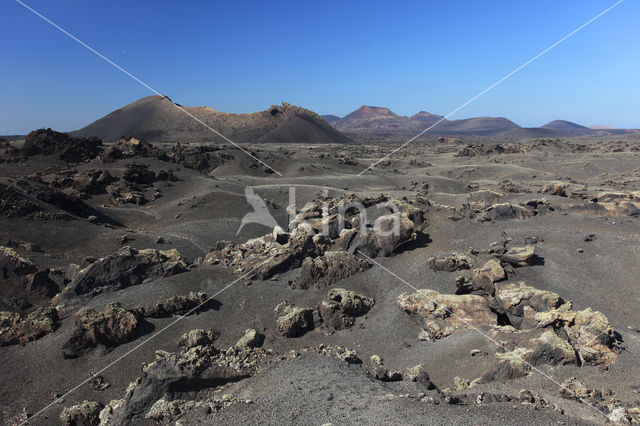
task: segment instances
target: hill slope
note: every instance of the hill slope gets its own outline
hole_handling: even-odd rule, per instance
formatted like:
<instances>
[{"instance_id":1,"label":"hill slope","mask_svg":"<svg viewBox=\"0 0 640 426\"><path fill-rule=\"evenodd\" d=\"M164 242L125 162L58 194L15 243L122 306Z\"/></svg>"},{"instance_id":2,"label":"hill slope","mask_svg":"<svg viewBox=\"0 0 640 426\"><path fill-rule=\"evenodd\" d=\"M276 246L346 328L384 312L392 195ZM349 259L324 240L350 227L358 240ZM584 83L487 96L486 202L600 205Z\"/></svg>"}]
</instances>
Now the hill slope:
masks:
<instances>
[{"instance_id":1,"label":"hill slope","mask_svg":"<svg viewBox=\"0 0 640 426\"><path fill-rule=\"evenodd\" d=\"M542 126L540 128L564 132L570 135L583 135L592 133L592 129L575 123L564 120L554 120Z\"/></svg>"},{"instance_id":2,"label":"hill slope","mask_svg":"<svg viewBox=\"0 0 640 426\"><path fill-rule=\"evenodd\" d=\"M267 110L245 114L224 113L205 106L195 107L181 107L186 111L233 141L241 143L256 142L350 143L348 138L332 127L319 116L311 111L284 102L281 106L273 105ZM70 134L76 137L96 136L106 141L116 140L123 136L135 136L154 141L193 142L224 141L221 137L182 111L167 97L149 96L129 104Z\"/></svg>"}]
</instances>

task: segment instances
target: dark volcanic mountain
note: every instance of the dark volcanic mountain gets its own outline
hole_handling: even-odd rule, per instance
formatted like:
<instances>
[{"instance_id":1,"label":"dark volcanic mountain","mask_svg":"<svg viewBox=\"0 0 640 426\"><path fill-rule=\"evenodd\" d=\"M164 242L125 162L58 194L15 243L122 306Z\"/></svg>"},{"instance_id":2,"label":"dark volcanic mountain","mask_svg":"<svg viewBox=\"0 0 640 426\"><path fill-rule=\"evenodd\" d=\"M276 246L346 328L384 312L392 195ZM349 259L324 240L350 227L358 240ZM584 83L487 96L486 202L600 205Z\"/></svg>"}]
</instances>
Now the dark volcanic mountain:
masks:
<instances>
[{"instance_id":1,"label":"dark volcanic mountain","mask_svg":"<svg viewBox=\"0 0 640 426\"><path fill-rule=\"evenodd\" d=\"M405 116L400 116L392 112L391 109L364 105L336 122L332 123L335 128L341 131L358 133L359 132L397 132L399 133L416 131L419 127L424 125Z\"/></svg>"},{"instance_id":2,"label":"dark volcanic mountain","mask_svg":"<svg viewBox=\"0 0 640 426\"><path fill-rule=\"evenodd\" d=\"M332 123L341 119L341 117L335 115L329 114L325 114L327 115L321 115L320 117L326 121L327 123L332 124Z\"/></svg>"},{"instance_id":3,"label":"dark volcanic mountain","mask_svg":"<svg viewBox=\"0 0 640 426\"><path fill-rule=\"evenodd\" d=\"M603 126L596 128L590 128L564 120L555 120L540 127L524 128L504 117L482 117L454 120L445 120L442 116L424 111L419 112L411 117L397 115L387 108L364 105L341 119L331 115L324 116L331 125L342 132L354 135L378 134L387 136L416 134L430 128L429 133L439 135L495 136L506 139L531 138L538 138L542 137L551 138L587 135L602 136L616 134L635 133L635 130L614 129Z\"/></svg>"},{"instance_id":4,"label":"dark volcanic mountain","mask_svg":"<svg viewBox=\"0 0 640 426\"><path fill-rule=\"evenodd\" d=\"M563 120L554 120L542 126L541 128L554 130L566 133L570 135L583 135L593 133L592 129L575 123Z\"/></svg>"},{"instance_id":5,"label":"dark volcanic mountain","mask_svg":"<svg viewBox=\"0 0 640 426\"><path fill-rule=\"evenodd\" d=\"M441 116L424 111L421 111L411 117L412 121L419 121L424 123L428 125L431 125L437 122L443 118L442 116Z\"/></svg>"},{"instance_id":6,"label":"dark volcanic mountain","mask_svg":"<svg viewBox=\"0 0 640 426\"><path fill-rule=\"evenodd\" d=\"M283 102L281 106L273 105L266 110L247 114L238 114L221 112L205 106L195 107L180 107L236 143L289 143L293 142L316 143L346 143L351 141L312 111ZM148 96L115 111L79 130L69 133L76 137L96 136L105 141L112 141L124 136L133 136L147 139L151 141L190 142L222 141L224 140L202 124L190 117L167 97Z\"/></svg>"},{"instance_id":7,"label":"dark volcanic mountain","mask_svg":"<svg viewBox=\"0 0 640 426\"><path fill-rule=\"evenodd\" d=\"M458 134L491 135L520 128L518 125L503 117L485 117L457 120L443 120L442 116L422 111L410 117L397 115L387 108L368 106L364 105L341 119L331 123L338 130L349 133L414 133L422 131L428 127L438 123L430 132L437 134Z\"/></svg>"}]
</instances>

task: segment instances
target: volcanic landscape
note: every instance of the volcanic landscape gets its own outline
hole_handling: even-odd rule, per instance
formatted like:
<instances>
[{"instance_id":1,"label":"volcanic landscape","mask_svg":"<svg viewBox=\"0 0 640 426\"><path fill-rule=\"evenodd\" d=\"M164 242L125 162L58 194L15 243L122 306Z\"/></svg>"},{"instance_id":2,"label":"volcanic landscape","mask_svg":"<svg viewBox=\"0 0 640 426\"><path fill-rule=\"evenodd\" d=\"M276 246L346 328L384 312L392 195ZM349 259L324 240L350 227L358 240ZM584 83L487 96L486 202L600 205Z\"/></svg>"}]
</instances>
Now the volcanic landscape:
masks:
<instances>
[{"instance_id":1,"label":"volcanic landscape","mask_svg":"<svg viewBox=\"0 0 640 426\"><path fill-rule=\"evenodd\" d=\"M0 418L7 424L125 425L132 424L502 424L506 423L575 424L640 422L640 263L640 132L589 128L560 121L534 129L524 129L503 117L448 121L395 152L406 139L443 117L423 112L403 118L384 108L363 107L345 118L322 116L286 103L252 114L228 114L206 107L183 107L157 95L136 101L73 133L44 129L0 141ZM198 121L229 138L225 140ZM395 223L399 232L385 232Z\"/></svg>"}]
</instances>

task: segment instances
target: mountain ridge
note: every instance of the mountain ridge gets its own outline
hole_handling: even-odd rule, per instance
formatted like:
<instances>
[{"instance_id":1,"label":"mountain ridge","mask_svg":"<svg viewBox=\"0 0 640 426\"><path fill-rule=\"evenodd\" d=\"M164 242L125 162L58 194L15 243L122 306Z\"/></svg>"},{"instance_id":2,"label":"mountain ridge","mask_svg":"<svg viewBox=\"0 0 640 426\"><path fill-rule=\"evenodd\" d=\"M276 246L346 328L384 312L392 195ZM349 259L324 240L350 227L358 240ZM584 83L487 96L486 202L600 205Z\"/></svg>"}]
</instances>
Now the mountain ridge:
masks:
<instances>
[{"instance_id":1,"label":"mountain ridge","mask_svg":"<svg viewBox=\"0 0 640 426\"><path fill-rule=\"evenodd\" d=\"M232 113L222 112L207 106L189 107L174 104L172 100L165 96L148 96L126 105L78 130L68 133L75 137L87 137L94 136L106 141L116 140L124 136L133 136L161 142L210 142L215 141L224 142L224 139L190 116L192 115L232 141L239 143L289 143L294 142L317 143L348 143L352 141L331 126L313 111L284 102L280 105L271 105L268 109L252 113Z\"/></svg>"},{"instance_id":2,"label":"mountain ridge","mask_svg":"<svg viewBox=\"0 0 640 426\"><path fill-rule=\"evenodd\" d=\"M523 127L504 117L476 117L453 120L447 120L442 116L424 111L420 111L410 117L396 114L388 108L363 105L354 111L341 118L334 115L327 115L330 119L329 123L337 129L346 134L367 134L371 133L398 134L419 133L432 126L429 132L433 134L453 135L494 136L509 138L544 137L563 137L587 135L594 135L601 136L615 134L636 132L631 129L616 129L605 126L599 126L592 128L564 120L554 120L539 127Z\"/></svg>"}]
</instances>

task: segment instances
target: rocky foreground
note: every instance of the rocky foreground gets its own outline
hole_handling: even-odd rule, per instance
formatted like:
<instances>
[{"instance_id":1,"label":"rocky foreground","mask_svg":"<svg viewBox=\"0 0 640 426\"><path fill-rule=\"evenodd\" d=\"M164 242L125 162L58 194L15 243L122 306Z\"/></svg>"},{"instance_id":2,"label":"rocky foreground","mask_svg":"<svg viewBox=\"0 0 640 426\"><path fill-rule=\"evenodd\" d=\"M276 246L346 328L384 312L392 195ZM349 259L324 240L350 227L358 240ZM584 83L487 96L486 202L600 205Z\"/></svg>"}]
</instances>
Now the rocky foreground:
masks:
<instances>
[{"instance_id":1,"label":"rocky foreground","mask_svg":"<svg viewBox=\"0 0 640 426\"><path fill-rule=\"evenodd\" d=\"M6 388L0 395L0 415L8 423L88 425L163 424L208 422L289 423L348 422L391 423L640 422L638 362L632 352L639 347L635 245L640 211L640 174L616 155L636 156L636 145L623 142L538 141L504 144L470 144L445 139L384 164L377 176L333 178L346 168L358 172L387 148L375 145L352 147L338 153L319 147L277 148L255 152L281 166L292 164L290 181L274 182L272 170L240 159L240 153L224 147L151 143L129 137L110 144L39 129L22 142L2 144L0 186L0 342ZM251 210L244 197L245 186L258 188L279 226L269 229L255 223L236 236L242 217ZM581 177L563 176L545 153L555 149L577 164L560 171ZM618 169L596 178L582 164L597 164L605 155ZM300 203L287 215L288 186L299 187ZM85 381L73 394L65 392Z\"/></svg>"}]
</instances>

